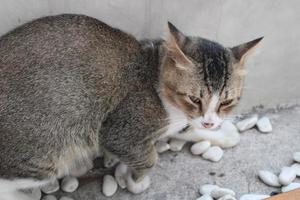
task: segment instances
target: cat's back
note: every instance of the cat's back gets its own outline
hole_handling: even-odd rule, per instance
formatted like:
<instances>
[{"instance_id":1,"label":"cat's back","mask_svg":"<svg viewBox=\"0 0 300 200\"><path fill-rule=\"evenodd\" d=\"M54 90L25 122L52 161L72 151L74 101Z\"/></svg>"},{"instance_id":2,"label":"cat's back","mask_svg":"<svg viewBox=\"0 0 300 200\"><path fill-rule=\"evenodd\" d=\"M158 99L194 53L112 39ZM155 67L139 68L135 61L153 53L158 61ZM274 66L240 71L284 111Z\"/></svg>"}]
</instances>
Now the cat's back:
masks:
<instances>
[{"instance_id":1,"label":"cat's back","mask_svg":"<svg viewBox=\"0 0 300 200\"><path fill-rule=\"evenodd\" d=\"M5 66L21 69L31 63L31 67L34 67L33 62L43 64L48 62L53 64L59 62L60 66L82 61L87 62L91 59L91 61L97 61L110 66L119 65L121 60L126 64L130 56L132 59L132 54L136 54L139 49L139 43L131 36L117 29L113 28L98 20L87 16L82 15L62 14L64 15L51 16L38 19L23 25L8 33L0 38L0 55L1 71L5 70ZM80 55L82 57L75 57Z\"/></svg>"},{"instance_id":2,"label":"cat's back","mask_svg":"<svg viewBox=\"0 0 300 200\"><path fill-rule=\"evenodd\" d=\"M19 27L0 38L0 89L2 94L16 94L26 96L23 92L34 93L38 92L41 96L45 95L44 91L61 92L65 95L75 93L80 94L80 91L90 94L89 98L94 98L101 101L101 99L111 95L114 91L116 98L118 93L116 90L126 86L128 78L132 69L138 64L140 48L139 43L131 36L117 29L115 29L96 19L87 16L79 15L64 14L64 15L51 16L38 19Z\"/></svg>"}]
</instances>

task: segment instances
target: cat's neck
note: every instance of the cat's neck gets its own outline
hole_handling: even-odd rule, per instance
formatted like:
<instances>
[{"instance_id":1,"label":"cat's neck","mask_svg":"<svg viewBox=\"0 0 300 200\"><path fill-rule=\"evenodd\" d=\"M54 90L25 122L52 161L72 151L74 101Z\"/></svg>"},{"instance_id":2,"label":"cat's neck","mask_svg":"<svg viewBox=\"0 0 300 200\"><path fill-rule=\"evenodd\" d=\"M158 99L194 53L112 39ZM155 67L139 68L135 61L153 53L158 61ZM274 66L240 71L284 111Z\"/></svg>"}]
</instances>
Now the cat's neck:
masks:
<instances>
[{"instance_id":1,"label":"cat's neck","mask_svg":"<svg viewBox=\"0 0 300 200\"><path fill-rule=\"evenodd\" d=\"M181 130L187 127L187 123L188 124L186 115L179 109L169 103L161 92L159 86L160 70L163 57L164 59L165 50L163 46L163 41L161 40L155 40L151 41L144 41L143 49L145 50L147 57L148 62L146 71L149 71L150 68L152 72L151 80L152 82L152 86L154 87L157 94L158 95L162 105L164 108L169 119L169 124L167 128L164 133L164 136L171 135L175 133L177 133Z\"/></svg>"},{"instance_id":2,"label":"cat's neck","mask_svg":"<svg viewBox=\"0 0 300 200\"><path fill-rule=\"evenodd\" d=\"M142 67L141 71L144 71L140 74L142 74L144 80L142 80L145 84L150 85L157 90L158 90L159 80L160 67L162 56L163 50L162 43L163 45L163 40L143 40L142 42L141 40L143 62L141 67Z\"/></svg>"}]
</instances>

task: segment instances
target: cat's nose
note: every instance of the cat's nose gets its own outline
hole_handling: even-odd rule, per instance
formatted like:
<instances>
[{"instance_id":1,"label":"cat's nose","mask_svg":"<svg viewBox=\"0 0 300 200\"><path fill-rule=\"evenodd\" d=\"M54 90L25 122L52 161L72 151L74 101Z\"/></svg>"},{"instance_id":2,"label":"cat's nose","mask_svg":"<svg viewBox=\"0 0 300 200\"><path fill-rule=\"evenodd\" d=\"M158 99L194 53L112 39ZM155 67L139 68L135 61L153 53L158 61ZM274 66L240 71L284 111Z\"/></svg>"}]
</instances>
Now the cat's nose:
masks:
<instances>
[{"instance_id":1,"label":"cat's nose","mask_svg":"<svg viewBox=\"0 0 300 200\"><path fill-rule=\"evenodd\" d=\"M214 126L214 123L210 123L204 122L202 124L204 128L210 128Z\"/></svg>"}]
</instances>

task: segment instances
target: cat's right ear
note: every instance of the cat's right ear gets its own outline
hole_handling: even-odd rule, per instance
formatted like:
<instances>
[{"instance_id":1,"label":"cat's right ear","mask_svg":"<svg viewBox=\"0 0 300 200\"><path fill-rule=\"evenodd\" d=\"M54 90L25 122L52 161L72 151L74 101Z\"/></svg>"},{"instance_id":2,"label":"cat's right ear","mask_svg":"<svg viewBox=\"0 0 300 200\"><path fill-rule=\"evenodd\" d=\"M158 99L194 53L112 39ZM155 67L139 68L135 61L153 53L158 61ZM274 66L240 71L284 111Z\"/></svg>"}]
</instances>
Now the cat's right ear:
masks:
<instances>
[{"instance_id":1,"label":"cat's right ear","mask_svg":"<svg viewBox=\"0 0 300 200\"><path fill-rule=\"evenodd\" d=\"M165 42L166 52L167 50L166 54L168 58L173 60L175 64L175 66L179 69L186 70L191 69L189 68L193 66L193 64L185 55L181 49L181 48L184 43L186 39L186 36L173 25L172 23L168 22L168 35Z\"/></svg>"}]
</instances>

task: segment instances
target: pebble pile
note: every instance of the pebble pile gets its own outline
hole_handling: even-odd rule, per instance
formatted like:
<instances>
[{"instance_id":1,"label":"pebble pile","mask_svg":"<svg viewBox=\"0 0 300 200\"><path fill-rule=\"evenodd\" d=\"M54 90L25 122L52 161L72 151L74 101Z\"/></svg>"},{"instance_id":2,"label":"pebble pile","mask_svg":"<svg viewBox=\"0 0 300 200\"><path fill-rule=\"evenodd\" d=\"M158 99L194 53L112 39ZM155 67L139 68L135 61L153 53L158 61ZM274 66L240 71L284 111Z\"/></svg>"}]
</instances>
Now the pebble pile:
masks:
<instances>
[{"instance_id":1,"label":"pebble pile","mask_svg":"<svg viewBox=\"0 0 300 200\"><path fill-rule=\"evenodd\" d=\"M268 117L264 117L258 118L257 114L239 121L235 125L230 121L224 121L224 122L219 130L211 131L213 130L197 130L197 133L202 140L193 144L190 149L191 153L194 155L200 156L205 159L213 162L217 162L221 160L224 153L222 149L227 148L233 147L237 145L240 139L239 132L243 132L252 128L257 127L259 131L263 133L267 133L272 131L272 126L270 121ZM162 153L169 150L176 152L181 151L186 143L187 142L179 139L171 138L172 139L163 140L156 142L156 148L158 153ZM300 153L297 158L300 160ZM300 171L300 165L299 168Z\"/></svg>"},{"instance_id":2,"label":"pebble pile","mask_svg":"<svg viewBox=\"0 0 300 200\"><path fill-rule=\"evenodd\" d=\"M216 185L207 184L200 187L199 191L202 196L197 199L198 200L215 200L213 199L220 200L236 200L235 193L233 190L226 188L222 188Z\"/></svg>"},{"instance_id":3,"label":"pebble pile","mask_svg":"<svg viewBox=\"0 0 300 200\"><path fill-rule=\"evenodd\" d=\"M202 185L199 190L199 191L202 196L196 199L197 200L237 200L235 192L233 190L226 188L222 188L216 185L208 184L204 185ZM245 194L238 199L241 200L262 200L267 198L271 196L267 195L255 194Z\"/></svg>"},{"instance_id":4,"label":"pebble pile","mask_svg":"<svg viewBox=\"0 0 300 200\"><path fill-rule=\"evenodd\" d=\"M299 189L300 187L300 183L294 182L293 182L296 178L298 175L300 178L300 152L297 152L293 154L293 159L295 163L292 165L283 167L278 175L269 171L263 170L259 171L258 176L262 182L269 186L281 188L281 192L287 192L295 189Z\"/></svg>"},{"instance_id":5,"label":"pebble pile","mask_svg":"<svg viewBox=\"0 0 300 200\"><path fill-rule=\"evenodd\" d=\"M79 184L79 182L77 178L73 177L66 177L64 178L63 178L60 186L58 180L55 180L40 188L41 189L37 188L26 191L24 192L27 193L29 195L32 200L41 200L39 199L46 200L57 200L56 196L52 195L60 189L63 191L68 193L73 192L78 188ZM60 200L73 200L73 198L65 196L63 196L58 199ZM43 192L44 196L42 198L42 194Z\"/></svg>"}]
</instances>

